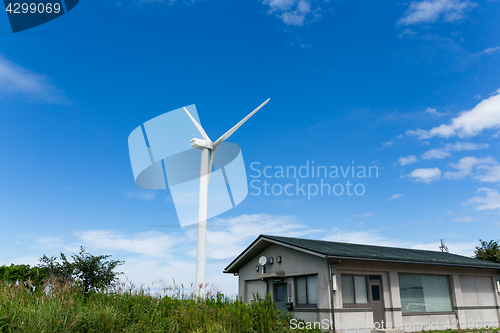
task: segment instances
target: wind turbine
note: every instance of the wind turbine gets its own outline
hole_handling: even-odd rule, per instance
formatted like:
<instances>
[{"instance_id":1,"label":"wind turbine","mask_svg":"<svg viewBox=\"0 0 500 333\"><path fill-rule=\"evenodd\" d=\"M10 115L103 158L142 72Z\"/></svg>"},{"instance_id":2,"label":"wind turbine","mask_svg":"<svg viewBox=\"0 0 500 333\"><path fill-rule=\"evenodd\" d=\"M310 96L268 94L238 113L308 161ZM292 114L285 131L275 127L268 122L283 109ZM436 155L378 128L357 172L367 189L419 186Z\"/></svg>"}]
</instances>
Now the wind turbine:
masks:
<instances>
[{"instance_id":1,"label":"wind turbine","mask_svg":"<svg viewBox=\"0 0 500 333\"><path fill-rule=\"evenodd\" d=\"M190 142L191 146L201 150L201 167L200 176L199 199L198 225L197 248L196 277L196 288L198 288L198 295L204 298L206 283L206 258L207 236L207 223L208 189L209 182L212 169L215 151L219 145L227 139L241 126L251 117L264 106L268 103L270 99L267 100L250 113L244 118L214 142L212 142L201 125L198 123L185 107L183 108L200 133L203 139L193 138Z\"/></svg>"}]
</instances>

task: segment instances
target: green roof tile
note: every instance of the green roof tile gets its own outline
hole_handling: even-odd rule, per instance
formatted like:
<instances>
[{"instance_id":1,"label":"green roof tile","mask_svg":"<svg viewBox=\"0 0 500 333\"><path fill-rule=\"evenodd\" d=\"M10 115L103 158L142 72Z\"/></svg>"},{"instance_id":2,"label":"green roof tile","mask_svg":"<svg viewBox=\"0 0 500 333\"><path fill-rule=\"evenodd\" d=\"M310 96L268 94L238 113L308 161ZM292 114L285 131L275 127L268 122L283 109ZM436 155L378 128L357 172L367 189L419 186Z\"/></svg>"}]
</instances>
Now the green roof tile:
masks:
<instances>
[{"instance_id":1,"label":"green roof tile","mask_svg":"<svg viewBox=\"0 0 500 333\"><path fill-rule=\"evenodd\" d=\"M500 269L500 264L449 253L436 251L421 250L390 247L377 246L325 241L306 239L285 237L266 235L262 235L258 237L280 242L328 256L348 257L357 258L364 258L376 260L388 260L438 264L449 265L494 268Z\"/></svg>"}]
</instances>

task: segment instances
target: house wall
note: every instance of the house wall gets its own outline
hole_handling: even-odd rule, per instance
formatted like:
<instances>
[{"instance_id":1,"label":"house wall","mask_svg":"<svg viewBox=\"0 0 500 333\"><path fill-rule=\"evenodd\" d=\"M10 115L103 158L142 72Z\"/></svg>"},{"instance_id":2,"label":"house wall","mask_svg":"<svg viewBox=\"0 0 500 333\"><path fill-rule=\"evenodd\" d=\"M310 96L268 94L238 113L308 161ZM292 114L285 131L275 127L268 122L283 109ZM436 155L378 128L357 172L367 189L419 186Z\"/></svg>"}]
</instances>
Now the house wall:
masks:
<instances>
[{"instance_id":1,"label":"house wall","mask_svg":"<svg viewBox=\"0 0 500 333\"><path fill-rule=\"evenodd\" d=\"M274 283L286 283L290 286L292 293L288 296L290 301L297 305L296 294L295 277L310 275L317 275L317 285L318 301L317 308L296 307L293 311L295 317L307 321L316 322L325 319L330 320L330 303L329 278L327 261L324 258L301 252L285 247L277 245L271 245L257 255L239 270L239 295L242 296L244 301L249 302L253 301L253 294L257 292L262 296L267 287L267 292L272 294ZM261 269L258 273L255 268L259 265L258 261L261 256L268 258L273 257L275 263L266 266L265 273L285 272L286 276L283 278L269 278L263 281ZM277 256L282 256L282 263L277 263Z\"/></svg>"},{"instance_id":2,"label":"house wall","mask_svg":"<svg viewBox=\"0 0 500 333\"><path fill-rule=\"evenodd\" d=\"M387 326L402 327L407 331L417 331L435 329L447 329L451 327L458 329L489 327L499 327L500 311L500 298L494 282L497 278L497 271L492 269L479 269L448 266L409 264L396 264L366 261L354 261L342 260L341 264L334 266L338 285L338 289L335 293L335 308L339 310L336 315L336 320L341 323L349 323L353 320L367 320L367 327L371 327L373 316L368 312L364 316L357 313L341 312L350 310L343 307L342 302L341 274L381 275L382 279L385 322ZM449 275L453 312L444 314L402 314L398 273ZM349 328L341 331L350 332Z\"/></svg>"},{"instance_id":3,"label":"house wall","mask_svg":"<svg viewBox=\"0 0 500 333\"><path fill-rule=\"evenodd\" d=\"M387 263L371 261L342 260L332 265L332 272L336 277L337 289L334 293L335 313L335 321L338 332L355 333L370 332L373 325L373 307L343 307L341 278L341 274L370 275L379 275L381 279L384 313L384 322L387 328L394 327L402 327L406 331L415 331L452 328L461 329L499 326L500 312L500 298L496 289L497 271L493 269L479 269L432 265ZM317 307L311 308L295 306L292 311L294 317L308 322L331 323L331 285L329 281L328 261L324 258L278 245L271 245L239 269L239 294L249 303L253 298L253 293L273 293L273 283L286 283L291 285L292 294L288 297L296 306L295 277L317 274L317 288L318 298ZM450 313L428 314L402 314L398 273L449 275L450 291L453 309ZM262 279L262 272L254 270L261 255L274 258L274 264L267 265L265 273L284 272L284 277ZM282 256L282 264L276 262L277 256Z\"/></svg>"}]
</instances>

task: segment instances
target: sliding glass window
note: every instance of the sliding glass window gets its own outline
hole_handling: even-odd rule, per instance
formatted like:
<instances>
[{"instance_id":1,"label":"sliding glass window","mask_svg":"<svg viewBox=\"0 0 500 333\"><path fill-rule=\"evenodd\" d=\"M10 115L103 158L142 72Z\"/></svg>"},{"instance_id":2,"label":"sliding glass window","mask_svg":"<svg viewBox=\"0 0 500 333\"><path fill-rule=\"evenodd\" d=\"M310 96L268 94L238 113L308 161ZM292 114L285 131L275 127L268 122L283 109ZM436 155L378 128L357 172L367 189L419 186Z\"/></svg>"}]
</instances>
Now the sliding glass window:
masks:
<instances>
[{"instance_id":1,"label":"sliding glass window","mask_svg":"<svg viewBox=\"0 0 500 333\"><path fill-rule=\"evenodd\" d=\"M433 275L413 274L399 273L399 284L402 309L402 314L409 313L447 312L452 311L452 304L450 290L449 277L445 275Z\"/></svg>"}]
</instances>

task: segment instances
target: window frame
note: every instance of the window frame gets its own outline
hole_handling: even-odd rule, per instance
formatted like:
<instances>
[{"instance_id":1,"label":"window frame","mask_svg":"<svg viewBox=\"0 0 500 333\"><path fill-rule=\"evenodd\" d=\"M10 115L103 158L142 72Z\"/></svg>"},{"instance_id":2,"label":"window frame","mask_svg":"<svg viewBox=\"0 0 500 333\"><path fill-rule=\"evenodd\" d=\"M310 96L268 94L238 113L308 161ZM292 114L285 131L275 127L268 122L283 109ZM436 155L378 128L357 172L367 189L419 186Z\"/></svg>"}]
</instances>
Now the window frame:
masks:
<instances>
[{"instance_id":1,"label":"window frame","mask_svg":"<svg viewBox=\"0 0 500 333\"><path fill-rule=\"evenodd\" d=\"M309 274L311 275L307 275L297 276L295 279L295 291L296 307L309 308L317 308L318 306L317 301L318 303L318 295L316 295L316 299L317 302L313 304L305 303L306 304L298 302L299 296L298 298L299 293L298 284L298 279L303 278L305 279L305 292L306 292L305 296L306 302L308 302L309 290L307 281L307 277L311 277L312 276L316 277L316 294L318 293L318 288L317 284L318 276L317 274Z\"/></svg>"},{"instance_id":2,"label":"window frame","mask_svg":"<svg viewBox=\"0 0 500 333\"><path fill-rule=\"evenodd\" d=\"M343 286L341 282L342 302L342 307L349 308L364 308L369 307L371 306L369 294L370 294L368 280L369 275L355 274L341 274L341 280L342 282L342 277L347 276L351 277L353 290L354 303L344 303L344 296L342 290ZM354 276L359 276L364 277L366 286L366 293L367 303L356 303L356 289L354 281Z\"/></svg>"},{"instance_id":3,"label":"window frame","mask_svg":"<svg viewBox=\"0 0 500 333\"><path fill-rule=\"evenodd\" d=\"M416 273L398 272L398 285L400 300L401 302L401 290L399 278L400 274L423 275L434 275L445 276L447 277L450 300L451 310L449 311L443 311L421 312L403 312L403 307L401 310L403 316L411 316L434 315L441 315L454 314L456 313L455 308L454 293L453 293L451 276L446 274L432 274Z\"/></svg>"}]
</instances>

